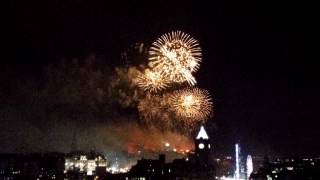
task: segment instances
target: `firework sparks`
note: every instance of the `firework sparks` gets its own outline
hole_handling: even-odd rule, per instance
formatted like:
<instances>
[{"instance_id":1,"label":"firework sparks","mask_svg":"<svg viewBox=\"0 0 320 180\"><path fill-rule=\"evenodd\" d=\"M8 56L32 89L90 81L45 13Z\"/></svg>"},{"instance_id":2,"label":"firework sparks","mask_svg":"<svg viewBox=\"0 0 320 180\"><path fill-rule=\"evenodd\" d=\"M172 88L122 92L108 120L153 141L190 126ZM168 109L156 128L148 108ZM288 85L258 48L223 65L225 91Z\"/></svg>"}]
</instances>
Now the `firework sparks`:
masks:
<instances>
[{"instance_id":1,"label":"firework sparks","mask_svg":"<svg viewBox=\"0 0 320 180\"><path fill-rule=\"evenodd\" d=\"M196 122L203 121L208 118L208 117L211 113L212 109L212 104L211 99L209 94L206 90L202 90L197 88L192 88L194 89L190 89L178 90L174 92L173 93L170 98L171 109L175 112L178 117L185 121L189 121Z\"/></svg>"},{"instance_id":2,"label":"firework sparks","mask_svg":"<svg viewBox=\"0 0 320 180\"><path fill-rule=\"evenodd\" d=\"M201 49L197 41L189 35L184 33L180 31L175 31L163 35L156 41L152 45L149 52L150 55L149 59L151 67L170 79L171 81L179 83L187 82L191 85L195 85L196 81L192 74L194 72L199 69L199 64L201 60Z\"/></svg>"},{"instance_id":3,"label":"firework sparks","mask_svg":"<svg viewBox=\"0 0 320 180\"><path fill-rule=\"evenodd\" d=\"M153 124L161 124L161 127L165 128L166 127L171 123L170 119L172 119L169 111L167 111L167 101L165 96L151 95L149 94L143 99L139 102L138 107L139 114L146 124L152 123Z\"/></svg>"},{"instance_id":4,"label":"firework sparks","mask_svg":"<svg viewBox=\"0 0 320 180\"><path fill-rule=\"evenodd\" d=\"M138 110L141 116L145 119L153 119L153 117L157 117L159 110L159 106L157 106L156 107L155 102L159 103L160 98L157 96L153 96L152 98L153 100L148 96L146 97L140 101L138 106Z\"/></svg>"},{"instance_id":5,"label":"firework sparks","mask_svg":"<svg viewBox=\"0 0 320 180\"><path fill-rule=\"evenodd\" d=\"M139 87L145 91L151 92L155 92L155 93L160 91L163 90L168 87L169 83L169 82L161 73L157 71L153 71L148 69L146 69L144 73L139 75L136 79L136 82Z\"/></svg>"}]
</instances>

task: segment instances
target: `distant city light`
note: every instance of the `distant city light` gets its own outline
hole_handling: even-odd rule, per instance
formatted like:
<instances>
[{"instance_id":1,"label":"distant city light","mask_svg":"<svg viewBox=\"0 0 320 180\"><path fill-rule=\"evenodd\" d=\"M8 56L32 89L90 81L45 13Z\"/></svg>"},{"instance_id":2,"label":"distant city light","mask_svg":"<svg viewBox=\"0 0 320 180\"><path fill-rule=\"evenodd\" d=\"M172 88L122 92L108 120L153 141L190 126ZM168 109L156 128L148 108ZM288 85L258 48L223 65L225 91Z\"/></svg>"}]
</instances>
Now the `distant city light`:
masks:
<instances>
[{"instance_id":1,"label":"distant city light","mask_svg":"<svg viewBox=\"0 0 320 180\"><path fill-rule=\"evenodd\" d=\"M96 170L96 167L106 167L107 165L107 164L106 160L100 157L97 157L89 158L85 155L80 154L76 154L65 158L65 162L64 164L65 166L64 173L66 173L69 171L73 171L78 168L79 172L83 172L90 176L93 175Z\"/></svg>"},{"instance_id":2,"label":"distant city light","mask_svg":"<svg viewBox=\"0 0 320 180\"><path fill-rule=\"evenodd\" d=\"M106 168L106 171L112 174L125 173L129 171L131 169L129 167L119 168L115 166L113 166Z\"/></svg>"},{"instance_id":3,"label":"distant city light","mask_svg":"<svg viewBox=\"0 0 320 180\"><path fill-rule=\"evenodd\" d=\"M199 149L203 149L205 147L203 143L200 143L199 145Z\"/></svg>"},{"instance_id":4,"label":"distant city light","mask_svg":"<svg viewBox=\"0 0 320 180\"><path fill-rule=\"evenodd\" d=\"M292 167L287 167L287 170L291 171L295 168Z\"/></svg>"},{"instance_id":5,"label":"distant city light","mask_svg":"<svg viewBox=\"0 0 320 180\"><path fill-rule=\"evenodd\" d=\"M227 177L224 176L220 177L220 180L237 180L233 177ZM245 179L240 179L239 177L239 180L243 180Z\"/></svg>"},{"instance_id":6,"label":"distant city light","mask_svg":"<svg viewBox=\"0 0 320 180\"><path fill-rule=\"evenodd\" d=\"M235 146L235 151L236 155L235 153L236 159L236 166L235 175L235 179L238 180L240 179L240 166L239 153L240 149L239 151L239 146L237 143Z\"/></svg>"},{"instance_id":7,"label":"distant city light","mask_svg":"<svg viewBox=\"0 0 320 180\"><path fill-rule=\"evenodd\" d=\"M248 180L250 176L253 171L253 164L251 155L248 155L247 158L246 167L247 165L247 178Z\"/></svg>"}]
</instances>

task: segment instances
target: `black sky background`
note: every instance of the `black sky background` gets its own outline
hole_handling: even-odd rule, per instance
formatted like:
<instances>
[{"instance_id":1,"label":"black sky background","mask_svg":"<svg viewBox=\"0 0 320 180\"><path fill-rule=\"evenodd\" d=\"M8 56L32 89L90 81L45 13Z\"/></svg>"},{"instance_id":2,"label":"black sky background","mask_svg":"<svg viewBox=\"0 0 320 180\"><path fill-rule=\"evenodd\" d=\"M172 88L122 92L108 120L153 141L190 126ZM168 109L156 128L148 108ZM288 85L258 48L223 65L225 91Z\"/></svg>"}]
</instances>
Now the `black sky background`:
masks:
<instances>
[{"instance_id":1,"label":"black sky background","mask_svg":"<svg viewBox=\"0 0 320 180\"><path fill-rule=\"evenodd\" d=\"M224 1L220 0L211 2L189 1L79 1L63 1L57 0L38 3L26 1L10 3L10 12L6 14L8 18L8 34L5 38L6 47L5 52L6 56L0 62L2 67L9 67L11 71L16 72L20 75L39 75L43 66L62 58L83 57L93 53L116 60L107 63L111 65L119 64L120 52L134 42L144 42L149 44L162 34L170 31L179 29L190 34L199 41L203 51L203 60L200 70L195 74L198 81L198 86L208 89L213 96L215 104L215 116L207 125L214 143L219 153L231 152L235 142L240 142L244 150L249 153L255 149L262 152L284 155L291 155L295 153L312 155L320 153L319 138L317 104L319 98L317 86L314 82L314 72L303 68L305 44L303 43L306 37L301 31L299 22L301 17L293 4L286 2L258 1Z\"/></svg>"}]
</instances>

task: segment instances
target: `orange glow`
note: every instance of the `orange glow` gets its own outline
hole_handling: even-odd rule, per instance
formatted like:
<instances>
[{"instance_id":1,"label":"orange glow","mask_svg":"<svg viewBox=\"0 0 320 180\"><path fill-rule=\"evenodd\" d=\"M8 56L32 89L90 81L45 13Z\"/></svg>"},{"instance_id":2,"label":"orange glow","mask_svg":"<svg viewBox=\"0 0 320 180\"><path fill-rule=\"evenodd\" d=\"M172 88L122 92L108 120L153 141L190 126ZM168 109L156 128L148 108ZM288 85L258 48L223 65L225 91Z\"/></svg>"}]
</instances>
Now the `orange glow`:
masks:
<instances>
[{"instance_id":1,"label":"orange glow","mask_svg":"<svg viewBox=\"0 0 320 180\"><path fill-rule=\"evenodd\" d=\"M186 136L181 135L176 133L168 132L165 133L160 131L156 129L152 129L148 130L144 129L131 129L131 132L124 136L123 137L124 144L128 153L131 154L138 154L140 150L141 151L146 151L159 153L157 152L161 151L165 151L167 147L165 145L163 142L166 142L172 146L179 149L193 149L194 147L192 140ZM122 128L120 133L124 134Z\"/></svg>"}]
</instances>

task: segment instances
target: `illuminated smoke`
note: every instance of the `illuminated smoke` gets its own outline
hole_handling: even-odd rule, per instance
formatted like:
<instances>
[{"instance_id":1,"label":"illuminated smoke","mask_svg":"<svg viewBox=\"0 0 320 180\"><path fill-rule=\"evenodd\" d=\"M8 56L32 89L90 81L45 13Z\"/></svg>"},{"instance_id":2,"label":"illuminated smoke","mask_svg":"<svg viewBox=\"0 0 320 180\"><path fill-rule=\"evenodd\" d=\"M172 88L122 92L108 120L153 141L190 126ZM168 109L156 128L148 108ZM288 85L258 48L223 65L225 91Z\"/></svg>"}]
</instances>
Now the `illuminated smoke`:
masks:
<instances>
[{"instance_id":1,"label":"illuminated smoke","mask_svg":"<svg viewBox=\"0 0 320 180\"><path fill-rule=\"evenodd\" d=\"M3 131L0 132L0 138L3 152L30 152L53 151L69 152L74 149L89 150L93 148L104 152L109 158L127 162L130 155L145 152L157 153L161 150L166 150L172 152L184 153L193 149L193 143L185 132L189 133L193 130L194 122L203 118L195 118L190 115L184 117L182 113L178 113L170 98L177 92L172 90L181 88L181 83L186 82L193 86L196 82L192 74L198 69L201 58L201 50L196 40L182 32L176 31L162 36L151 46L149 53L149 62L146 56L146 48L144 44L135 45L123 54L127 66L117 66L108 64L109 61L92 55L84 59L64 59L48 65L43 70L43 80L40 82L34 78L26 77L22 80L12 82L10 97L6 94L0 94L3 104L19 104L19 106L5 106L0 108L0 117L9 121L0 121ZM19 143L12 144L12 139L18 139ZM15 138L6 134L16 134ZM146 63L137 65L133 62ZM170 146L164 146L167 142Z\"/></svg>"},{"instance_id":2,"label":"illuminated smoke","mask_svg":"<svg viewBox=\"0 0 320 180\"><path fill-rule=\"evenodd\" d=\"M125 164L136 162L136 157L155 157L160 151L173 152L174 148L182 152L193 149L193 144L189 137L175 129L165 128L163 120L160 124L139 119L137 108L141 101L148 97L150 101L152 98L139 89L133 80L141 72L139 68L133 66L127 68L123 67L109 68L104 61L92 56L85 59L65 60L48 65L44 70L43 79L41 83L31 77L26 77L22 80L13 80L10 94L0 94L6 105L0 107L0 125L2 129L0 133L0 140L2 144L1 152L16 152L20 153L56 151L61 152L69 152L73 150L82 150L87 151L95 149L106 155L109 161ZM166 149L165 142L169 142L171 149ZM159 101L163 102L162 96L159 96ZM8 105L18 103L18 106Z\"/></svg>"}]
</instances>

